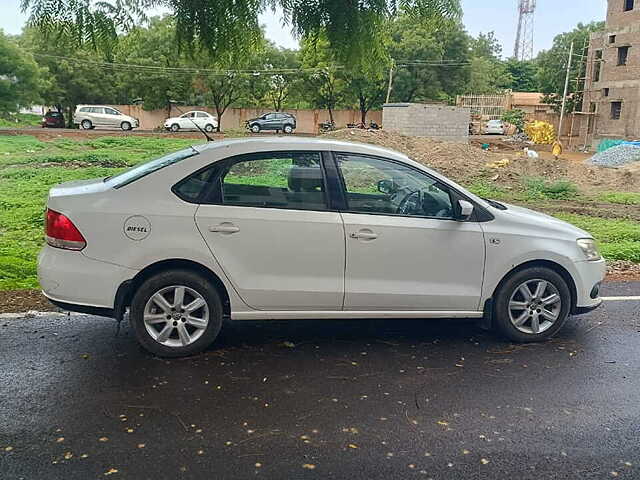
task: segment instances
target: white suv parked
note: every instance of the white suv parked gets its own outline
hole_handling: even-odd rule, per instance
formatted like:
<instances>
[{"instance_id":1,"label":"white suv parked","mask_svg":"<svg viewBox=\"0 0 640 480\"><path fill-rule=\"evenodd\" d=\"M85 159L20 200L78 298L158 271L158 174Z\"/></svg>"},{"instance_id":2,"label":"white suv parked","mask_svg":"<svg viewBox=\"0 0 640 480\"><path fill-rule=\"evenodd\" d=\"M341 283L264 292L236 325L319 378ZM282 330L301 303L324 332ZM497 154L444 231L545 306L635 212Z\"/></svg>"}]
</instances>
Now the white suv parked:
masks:
<instances>
[{"instance_id":1,"label":"white suv parked","mask_svg":"<svg viewBox=\"0 0 640 480\"><path fill-rule=\"evenodd\" d=\"M182 130L204 130L207 132L213 132L218 126L218 121L216 117L204 111L190 111L178 117L167 118L164 123L165 129L175 132Z\"/></svg>"},{"instance_id":2,"label":"white suv parked","mask_svg":"<svg viewBox=\"0 0 640 480\"><path fill-rule=\"evenodd\" d=\"M606 267L590 234L559 220L526 209L481 199L435 172L397 152L345 142L288 138L221 141L180 151L109 178L65 183L49 191L45 246L39 257L39 278L46 297L64 309L122 318L127 308L139 342L152 353L163 356L180 356L202 351L214 341L226 316L233 320L282 319L411 318L478 318L516 342L541 341L558 332L570 313L580 313L600 306L599 289Z\"/></svg>"},{"instance_id":3,"label":"white suv parked","mask_svg":"<svg viewBox=\"0 0 640 480\"><path fill-rule=\"evenodd\" d=\"M77 105L73 118L74 124L78 125L85 130L93 129L96 127L104 127L119 128L124 131L128 131L139 127L139 120L133 117L123 114L115 108L107 106L91 105Z\"/></svg>"}]
</instances>

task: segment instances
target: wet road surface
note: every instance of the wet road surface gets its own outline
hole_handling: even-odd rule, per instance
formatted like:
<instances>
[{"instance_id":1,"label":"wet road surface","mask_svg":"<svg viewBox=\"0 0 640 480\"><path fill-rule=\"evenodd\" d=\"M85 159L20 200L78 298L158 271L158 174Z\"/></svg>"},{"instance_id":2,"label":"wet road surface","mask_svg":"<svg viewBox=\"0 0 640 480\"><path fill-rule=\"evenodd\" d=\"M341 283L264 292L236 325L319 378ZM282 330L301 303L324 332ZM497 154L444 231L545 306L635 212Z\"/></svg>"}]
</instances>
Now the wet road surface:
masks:
<instances>
[{"instance_id":1,"label":"wet road surface","mask_svg":"<svg viewBox=\"0 0 640 480\"><path fill-rule=\"evenodd\" d=\"M159 360L141 350L126 323L116 338L113 320L82 316L0 320L0 477L4 479L241 479L250 478L289 479L323 478L348 479L567 479L640 478L640 302L611 302L587 316L572 318L557 338L541 345L513 345L476 328L473 322L433 320L238 322L227 325L216 345L203 355L181 360ZM640 284L607 284L604 295L639 295Z\"/></svg>"}]
</instances>

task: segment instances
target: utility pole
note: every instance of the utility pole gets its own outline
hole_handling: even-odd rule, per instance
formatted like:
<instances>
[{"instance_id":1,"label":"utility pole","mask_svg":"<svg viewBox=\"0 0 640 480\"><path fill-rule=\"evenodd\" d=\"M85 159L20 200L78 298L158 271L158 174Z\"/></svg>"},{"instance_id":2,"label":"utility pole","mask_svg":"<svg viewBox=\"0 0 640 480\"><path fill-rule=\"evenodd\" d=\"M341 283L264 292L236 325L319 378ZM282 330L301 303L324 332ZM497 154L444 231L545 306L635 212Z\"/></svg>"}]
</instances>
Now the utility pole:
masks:
<instances>
[{"instance_id":1,"label":"utility pole","mask_svg":"<svg viewBox=\"0 0 640 480\"><path fill-rule=\"evenodd\" d=\"M385 103L389 103L390 101L390 97L392 89L393 77L394 68L395 64L394 60L392 58L389 73L389 78L387 94Z\"/></svg>"},{"instance_id":2,"label":"utility pole","mask_svg":"<svg viewBox=\"0 0 640 480\"><path fill-rule=\"evenodd\" d=\"M568 92L569 80L573 57L574 46L574 42L572 40L571 44L569 56L567 63L566 77L565 82L561 111L558 130L558 139L560 139L562 132L563 123L565 114L566 103Z\"/></svg>"}]
</instances>

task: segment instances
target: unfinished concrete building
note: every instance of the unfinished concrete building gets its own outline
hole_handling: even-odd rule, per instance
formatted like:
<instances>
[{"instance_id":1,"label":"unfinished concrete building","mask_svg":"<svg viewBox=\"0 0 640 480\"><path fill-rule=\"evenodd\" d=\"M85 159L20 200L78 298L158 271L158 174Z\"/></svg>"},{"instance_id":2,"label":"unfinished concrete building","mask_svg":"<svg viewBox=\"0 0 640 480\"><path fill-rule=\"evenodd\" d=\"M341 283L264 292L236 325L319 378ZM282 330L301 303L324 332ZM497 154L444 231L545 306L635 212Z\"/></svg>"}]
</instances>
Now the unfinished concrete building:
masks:
<instances>
[{"instance_id":1,"label":"unfinished concrete building","mask_svg":"<svg viewBox=\"0 0 640 480\"><path fill-rule=\"evenodd\" d=\"M605 30L591 35L587 68L581 127L581 135L586 145L596 146L604 139L626 139L635 140L640 139L640 0L608 0L607 22Z\"/></svg>"}]
</instances>

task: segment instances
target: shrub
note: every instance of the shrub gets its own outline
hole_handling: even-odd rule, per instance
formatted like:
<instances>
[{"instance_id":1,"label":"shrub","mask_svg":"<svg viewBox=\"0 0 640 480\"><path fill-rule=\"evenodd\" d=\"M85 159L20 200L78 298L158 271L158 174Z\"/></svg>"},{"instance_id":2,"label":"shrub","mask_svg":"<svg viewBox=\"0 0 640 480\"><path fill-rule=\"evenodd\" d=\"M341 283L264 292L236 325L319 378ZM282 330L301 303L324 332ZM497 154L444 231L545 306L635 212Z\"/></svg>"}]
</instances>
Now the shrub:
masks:
<instances>
[{"instance_id":1,"label":"shrub","mask_svg":"<svg viewBox=\"0 0 640 480\"><path fill-rule=\"evenodd\" d=\"M528 196L535 198L567 199L575 196L578 190L576 185L566 180L561 180L550 182L538 177L524 178L524 185Z\"/></svg>"}]
</instances>

